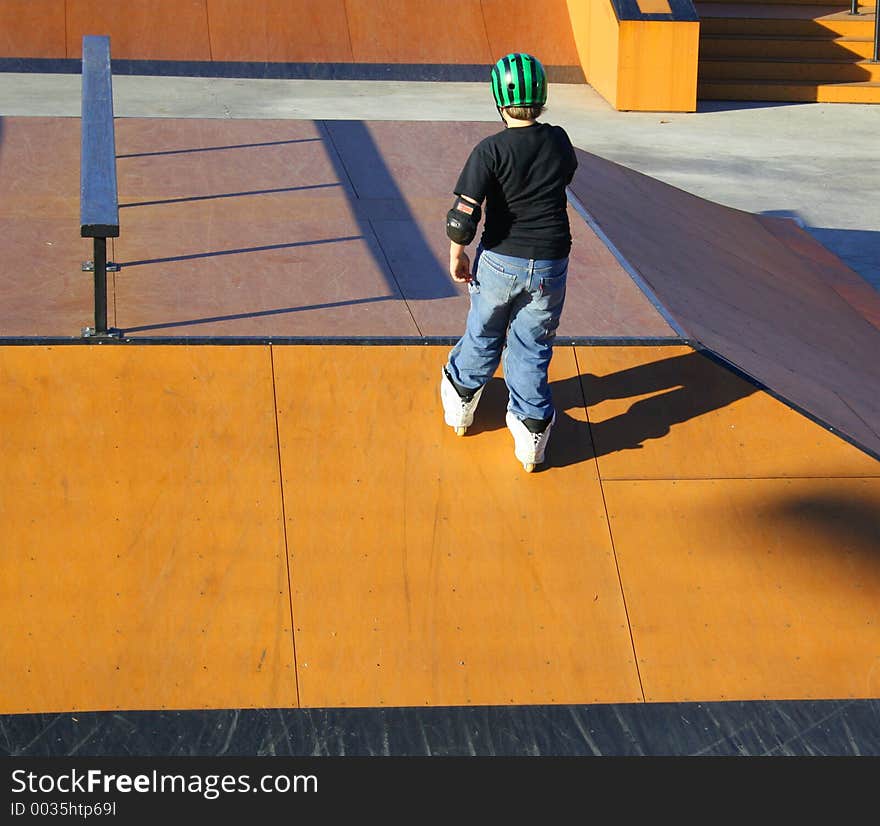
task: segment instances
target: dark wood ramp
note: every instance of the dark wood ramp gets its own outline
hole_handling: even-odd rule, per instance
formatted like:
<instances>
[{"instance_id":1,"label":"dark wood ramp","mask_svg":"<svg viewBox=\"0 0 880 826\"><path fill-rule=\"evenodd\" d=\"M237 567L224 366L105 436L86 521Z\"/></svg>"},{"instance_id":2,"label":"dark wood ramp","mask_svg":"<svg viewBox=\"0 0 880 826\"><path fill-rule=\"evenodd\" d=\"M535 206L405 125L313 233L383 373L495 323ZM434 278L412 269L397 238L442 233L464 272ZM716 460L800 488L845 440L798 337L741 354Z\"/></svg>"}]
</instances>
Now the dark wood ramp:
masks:
<instances>
[{"instance_id":1,"label":"dark wood ramp","mask_svg":"<svg viewBox=\"0 0 880 826\"><path fill-rule=\"evenodd\" d=\"M688 335L850 439L880 457L880 343L880 295L863 285L831 253L815 254L819 245L793 223L737 210L698 197L590 153L578 150L580 166L570 189Z\"/></svg>"},{"instance_id":2,"label":"dark wood ramp","mask_svg":"<svg viewBox=\"0 0 880 826\"><path fill-rule=\"evenodd\" d=\"M454 183L472 145L501 126L487 123L178 119L118 119L116 130L121 236L110 243L110 257L121 269L108 277L108 323L130 337L409 337L461 335L467 307L467 291L449 279L445 217ZM7 299L0 309L0 336L78 336L92 321L91 274L81 272L81 263L92 255L78 228L79 119L6 119L0 155L0 214L19 230L5 236L0 278ZM675 333L592 230L572 208L570 212L574 239L567 306L559 332L563 336L676 338Z\"/></svg>"}]
</instances>

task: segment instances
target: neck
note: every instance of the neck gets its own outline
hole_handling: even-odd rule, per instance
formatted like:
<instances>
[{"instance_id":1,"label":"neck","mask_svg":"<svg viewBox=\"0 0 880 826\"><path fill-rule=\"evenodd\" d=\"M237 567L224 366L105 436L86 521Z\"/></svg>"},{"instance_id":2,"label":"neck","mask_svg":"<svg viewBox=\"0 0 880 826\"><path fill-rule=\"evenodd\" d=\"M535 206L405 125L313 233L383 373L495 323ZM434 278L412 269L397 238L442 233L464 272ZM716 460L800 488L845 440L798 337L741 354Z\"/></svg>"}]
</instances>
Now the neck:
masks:
<instances>
[{"instance_id":1,"label":"neck","mask_svg":"<svg viewBox=\"0 0 880 826\"><path fill-rule=\"evenodd\" d=\"M525 127L533 125L538 121L533 119L529 120L520 120L511 117L506 111L502 110L502 117L507 126L511 128Z\"/></svg>"}]
</instances>

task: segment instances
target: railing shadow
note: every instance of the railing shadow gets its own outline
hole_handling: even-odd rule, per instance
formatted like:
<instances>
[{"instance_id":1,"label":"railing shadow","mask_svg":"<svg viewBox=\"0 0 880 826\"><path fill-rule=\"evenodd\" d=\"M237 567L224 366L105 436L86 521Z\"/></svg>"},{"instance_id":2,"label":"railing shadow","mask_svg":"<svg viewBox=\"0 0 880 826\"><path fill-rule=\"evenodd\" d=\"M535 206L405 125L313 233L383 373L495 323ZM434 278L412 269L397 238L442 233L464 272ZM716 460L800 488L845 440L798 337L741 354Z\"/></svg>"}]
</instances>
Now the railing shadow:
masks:
<instances>
[{"instance_id":1,"label":"railing shadow","mask_svg":"<svg viewBox=\"0 0 880 826\"><path fill-rule=\"evenodd\" d=\"M176 198L160 199L148 201L123 203L119 205L120 209L136 207L151 206L201 201L272 194L339 187L339 183L327 183L298 186L275 188L195 196L187 196Z\"/></svg>"},{"instance_id":2,"label":"railing shadow","mask_svg":"<svg viewBox=\"0 0 880 826\"><path fill-rule=\"evenodd\" d=\"M168 263L232 255L237 255L301 247L321 245L352 241L363 240L361 236L356 235L306 241L263 245L259 246L210 251L131 261L118 263L121 268L127 268L153 264Z\"/></svg>"},{"instance_id":3,"label":"railing shadow","mask_svg":"<svg viewBox=\"0 0 880 826\"><path fill-rule=\"evenodd\" d=\"M336 180L332 182L214 194L163 198L120 204L125 209L141 207L277 194L287 192L336 188L346 195L347 209L343 211L357 222L357 234L339 238L225 250L203 251L116 263L123 272L131 267L193 260L360 239L392 296L382 296L381 301L393 296L401 300L446 298L458 295L442 262L437 257L408 206L402 190L366 125L360 121L333 122L331 127L321 121L314 121L315 127L321 137L234 144L221 146L168 149L154 152L119 153L116 159L151 158L192 153L243 150L261 147L272 148L289 144L323 142L327 156L335 172ZM293 307L254 314L232 314L209 319L191 319L177 324L159 323L135 329L150 329L211 322L219 320L292 312ZM367 169L371 197L362 198L354 182ZM303 305L302 309L313 309L322 305ZM354 299L347 303L362 303L362 299Z\"/></svg>"},{"instance_id":4,"label":"railing shadow","mask_svg":"<svg viewBox=\"0 0 880 826\"><path fill-rule=\"evenodd\" d=\"M392 300L397 300L397 296L387 295L333 302L328 302L244 313L232 314L175 321L169 321L160 323L130 327L120 330L123 335L147 332L180 327L189 327L198 325L290 314L302 312L331 309L347 306L362 305Z\"/></svg>"},{"instance_id":5,"label":"railing shadow","mask_svg":"<svg viewBox=\"0 0 880 826\"><path fill-rule=\"evenodd\" d=\"M152 152L126 153L116 155L117 160L125 159L175 155L208 152L269 147L274 147L292 144L318 142L322 140L321 138L298 138L274 141L254 142L242 144L236 144L207 147L194 147L172 150L163 150Z\"/></svg>"}]
</instances>

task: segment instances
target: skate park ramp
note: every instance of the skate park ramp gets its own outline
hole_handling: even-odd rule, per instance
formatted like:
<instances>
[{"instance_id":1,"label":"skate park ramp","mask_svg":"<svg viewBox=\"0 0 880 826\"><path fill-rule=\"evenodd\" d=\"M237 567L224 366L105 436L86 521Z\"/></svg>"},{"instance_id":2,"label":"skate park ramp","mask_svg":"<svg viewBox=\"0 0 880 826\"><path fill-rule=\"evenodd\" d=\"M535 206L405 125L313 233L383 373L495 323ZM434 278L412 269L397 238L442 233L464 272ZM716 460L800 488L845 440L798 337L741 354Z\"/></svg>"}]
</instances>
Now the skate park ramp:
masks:
<instances>
[{"instance_id":1,"label":"skate park ramp","mask_svg":"<svg viewBox=\"0 0 880 826\"><path fill-rule=\"evenodd\" d=\"M426 0L326 0L318 5L310 0L190 0L162 0L126 4L96 3L89 0L44 0L40 2L8 2L0 6L0 54L24 60L73 60L82 57L82 36L99 32L112 37L114 60L128 62L143 74L177 70L230 72L249 77L262 70L292 71L386 77L395 66L450 77L476 71L482 81L487 67L508 52L523 50L541 55L551 81L565 77L570 81L584 80L565 0L543 0L539 25L535 25L535 6L522 0L456 0L452 8Z\"/></svg>"},{"instance_id":2,"label":"skate park ramp","mask_svg":"<svg viewBox=\"0 0 880 826\"><path fill-rule=\"evenodd\" d=\"M443 423L437 391L442 363L463 325L468 294L446 276L444 220L451 184L473 141L499 127L485 123L121 119L117 134L121 233L112 243L108 306L118 338L95 342L79 335L91 321L91 275L80 270L91 250L78 235L78 132L75 118L4 118L0 151L0 209L9 225L0 275L8 300L0 311L0 418L6 451L0 470L0 522L4 536L0 696L5 749L20 754L164 753L385 754L706 754L876 751L880 740L869 720L878 691L876 604L880 595L880 466L873 446L877 302L845 267L791 224L722 208L582 151L570 209L575 242L566 310L549 378L559 416L545 465L530 475L515 461L504 421L506 393L500 373L488 385L474 426L460 439ZM851 739L826 733L837 720ZM20 261L40 261L24 279Z\"/></svg>"},{"instance_id":3,"label":"skate park ramp","mask_svg":"<svg viewBox=\"0 0 880 826\"><path fill-rule=\"evenodd\" d=\"M755 215L708 201L578 149L579 168L570 188L687 335L880 458L880 301L875 290L788 219Z\"/></svg>"}]
</instances>

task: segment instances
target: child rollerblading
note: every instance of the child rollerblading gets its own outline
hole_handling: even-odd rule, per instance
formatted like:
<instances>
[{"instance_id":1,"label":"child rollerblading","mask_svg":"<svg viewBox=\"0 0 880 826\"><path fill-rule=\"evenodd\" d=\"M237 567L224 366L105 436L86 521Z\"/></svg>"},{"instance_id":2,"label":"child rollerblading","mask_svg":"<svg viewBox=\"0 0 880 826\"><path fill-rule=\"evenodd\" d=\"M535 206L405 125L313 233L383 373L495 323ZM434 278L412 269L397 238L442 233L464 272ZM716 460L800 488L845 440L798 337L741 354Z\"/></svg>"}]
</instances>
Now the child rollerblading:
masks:
<instances>
[{"instance_id":1,"label":"child rollerblading","mask_svg":"<svg viewBox=\"0 0 880 826\"><path fill-rule=\"evenodd\" d=\"M547 80L543 67L535 57L525 53L512 53L500 59L491 71L492 94L506 128L482 140L473 149L460 174L454 190L455 200L447 215L446 227L450 243L450 274L455 282L467 283L470 300L465 332L450 352L441 374L440 393L446 423L462 436L472 423L483 389L501 363L509 395L506 423L513 437L515 456L529 473L542 462L556 417L547 378L555 336L564 302L571 239L565 190L578 165L569 137L561 127L537 122L547 100ZM465 249L475 238L485 203L485 221L472 266Z\"/></svg>"}]
</instances>

